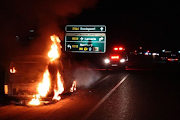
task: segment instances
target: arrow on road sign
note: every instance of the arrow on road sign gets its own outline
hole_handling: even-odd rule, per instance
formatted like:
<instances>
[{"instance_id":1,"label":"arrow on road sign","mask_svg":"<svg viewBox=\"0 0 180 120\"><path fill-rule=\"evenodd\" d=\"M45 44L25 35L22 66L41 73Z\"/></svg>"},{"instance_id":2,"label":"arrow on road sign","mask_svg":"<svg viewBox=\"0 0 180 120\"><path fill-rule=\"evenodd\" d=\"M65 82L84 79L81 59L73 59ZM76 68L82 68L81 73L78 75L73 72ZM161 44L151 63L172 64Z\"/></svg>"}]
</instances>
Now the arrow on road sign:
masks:
<instances>
[{"instance_id":1,"label":"arrow on road sign","mask_svg":"<svg viewBox=\"0 0 180 120\"><path fill-rule=\"evenodd\" d=\"M89 51L92 51L92 49L93 48L89 47Z\"/></svg>"},{"instance_id":2,"label":"arrow on road sign","mask_svg":"<svg viewBox=\"0 0 180 120\"><path fill-rule=\"evenodd\" d=\"M99 37L99 41L103 40L103 37L101 37L100 39Z\"/></svg>"},{"instance_id":3,"label":"arrow on road sign","mask_svg":"<svg viewBox=\"0 0 180 120\"><path fill-rule=\"evenodd\" d=\"M102 27L100 29L102 32L104 28Z\"/></svg>"},{"instance_id":4,"label":"arrow on road sign","mask_svg":"<svg viewBox=\"0 0 180 120\"><path fill-rule=\"evenodd\" d=\"M80 39L82 42L83 38L83 37L81 37Z\"/></svg>"},{"instance_id":5,"label":"arrow on road sign","mask_svg":"<svg viewBox=\"0 0 180 120\"><path fill-rule=\"evenodd\" d=\"M71 44L70 46L68 43L67 48L71 49Z\"/></svg>"}]
</instances>

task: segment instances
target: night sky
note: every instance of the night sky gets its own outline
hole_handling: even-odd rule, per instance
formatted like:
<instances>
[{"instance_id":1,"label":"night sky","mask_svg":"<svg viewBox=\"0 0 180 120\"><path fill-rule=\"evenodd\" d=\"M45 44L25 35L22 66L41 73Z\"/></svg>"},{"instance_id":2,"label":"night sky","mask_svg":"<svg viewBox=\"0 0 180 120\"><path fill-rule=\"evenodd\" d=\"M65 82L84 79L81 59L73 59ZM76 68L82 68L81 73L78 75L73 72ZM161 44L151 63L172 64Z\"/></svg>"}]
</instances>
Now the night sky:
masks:
<instances>
[{"instance_id":1,"label":"night sky","mask_svg":"<svg viewBox=\"0 0 180 120\"><path fill-rule=\"evenodd\" d=\"M46 41L49 39L49 35L55 34L59 35L62 40L64 39L64 28L67 24L76 25L106 25L107 50L111 50L113 46L125 46L127 50L131 51L137 49L141 46L145 49L152 51L159 51L163 49L169 49L180 50L179 37L180 29L180 3L176 1L177 2L168 1L150 1L138 2L127 0L123 1L117 0L46 0L42 1L32 0L14 0L12 1L6 0L0 2L0 32L0 53L2 61L7 59L20 53L25 53L31 51L34 53L40 51L43 53L47 53L41 51L47 51L49 43ZM37 33L37 38L32 40L25 39L28 33L28 29L34 29ZM15 36L18 36L22 39L17 40Z\"/></svg>"},{"instance_id":2,"label":"night sky","mask_svg":"<svg viewBox=\"0 0 180 120\"><path fill-rule=\"evenodd\" d=\"M106 25L107 29L107 49L118 44L123 44L127 49L131 50L139 48L141 45L145 49L149 49L152 51L159 51L162 49L180 49L180 41L179 37L180 29L179 31L180 23L180 11L179 2L170 2L162 1L164 2L156 1L151 1L147 2L147 1L142 2L128 1L130 0L125 1L113 0L112 1L106 0L102 0L92 9L85 10L79 15L74 19L70 20L72 24L101 24Z\"/></svg>"}]
</instances>

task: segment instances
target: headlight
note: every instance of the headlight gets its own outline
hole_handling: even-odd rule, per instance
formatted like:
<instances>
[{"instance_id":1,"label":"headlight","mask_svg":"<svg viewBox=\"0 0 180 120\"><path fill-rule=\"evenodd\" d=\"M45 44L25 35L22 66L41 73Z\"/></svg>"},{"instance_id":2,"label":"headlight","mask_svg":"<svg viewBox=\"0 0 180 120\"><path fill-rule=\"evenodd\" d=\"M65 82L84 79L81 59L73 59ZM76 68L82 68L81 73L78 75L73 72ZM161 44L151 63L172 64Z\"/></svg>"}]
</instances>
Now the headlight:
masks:
<instances>
[{"instance_id":1,"label":"headlight","mask_svg":"<svg viewBox=\"0 0 180 120\"><path fill-rule=\"evenodd\" d=\"M125 59L121 59L120 62L123 63L125 62Z\"/></svg>"},{"instance_id":2,"label":"headlight","mask_svg":"<svg viewBox=\"0 0 180 120\"><path fill-rule=\"evenodd\" d=\"M109 59L105 59L104 61L105 63L109 63L111 61Z\"/></svg>"}]
</instances>

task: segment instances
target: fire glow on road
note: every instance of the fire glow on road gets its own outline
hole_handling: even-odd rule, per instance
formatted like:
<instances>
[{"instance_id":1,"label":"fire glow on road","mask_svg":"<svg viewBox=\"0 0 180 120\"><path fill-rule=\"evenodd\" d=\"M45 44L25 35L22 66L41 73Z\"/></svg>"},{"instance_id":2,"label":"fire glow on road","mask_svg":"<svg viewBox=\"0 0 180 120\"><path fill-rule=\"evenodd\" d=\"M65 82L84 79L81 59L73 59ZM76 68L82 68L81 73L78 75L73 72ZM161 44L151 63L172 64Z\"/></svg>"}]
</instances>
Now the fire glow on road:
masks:
<instances>
[{"instance_id":1,"label":"fire glow on road","mask_svg":"<svg viewBox=\"0 0 180 120\"><path fill-rule=\"evenodd\" d=\"M96 111L97 107L98 109L99 107L111 94L124 82L129 75L128 73L113 89L111 89L111 91L102 98L90 111L80 120L84 120L88 119L93 112Z\"/></svg>"}]
</instances>

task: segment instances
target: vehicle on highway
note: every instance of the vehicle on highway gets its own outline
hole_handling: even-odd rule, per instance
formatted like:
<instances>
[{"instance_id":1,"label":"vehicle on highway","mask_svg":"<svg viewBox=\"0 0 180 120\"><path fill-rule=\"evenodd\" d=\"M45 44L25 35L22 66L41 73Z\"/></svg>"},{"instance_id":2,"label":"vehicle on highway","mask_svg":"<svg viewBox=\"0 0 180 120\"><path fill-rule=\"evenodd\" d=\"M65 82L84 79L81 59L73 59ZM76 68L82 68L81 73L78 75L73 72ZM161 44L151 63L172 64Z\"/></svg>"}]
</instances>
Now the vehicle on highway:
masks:
<instances>
[{"instance_id":1,"label":"vehicle on highway","mask_svg":"<svg viewBox=\"0 0 180 120\"><path fill-rule=\"evenodd\" d=\"M115 47L108 55L107 53L107 57L104 58L104 65L107 70L110 69L116 69L125 70L125 69L127 66L128 58L127 54L125 50L125 48L121 47Z\"/></svg>"},{"instance_id":2,"label":"vehicle on highway","mask_svg":"<svg viewBox=\"0 0 180 120\"><path fill-rule=\"evenodd\" d=\"M163 61L165 61L167 57L162 56L161 59Z\"/></svg>"},{"instance_id":3,"label":"vehicle on highway","mask_svg":"<svg viewBox=\"0 0 180 120\"><path fill-rule=\"evenodd\" d=\"M56 87L57 82L55 82L57 78L57 71L59 71L64 82L63 87L64 85L64 93L69 92L70 86L71 88L74 79L72 75L72 71L74 71L74 68L70 58L68 55L62 53L60 58L54 62L52 64L49 60L48 57L40 55L31 55L21 56L13 58L9 66L7 67L5 77L4 89L4 93L9 97L20 99L30 99L34 96L33 95L37 94L37 87L42 80L46 69L48 69L50 76L50 80L51 84L50 91L46 97L47 98L52 98L52 97L54 93L54 89L52 88Z\"/></svg>"},{"instance_id":4,"label":"vehicle on highway","mask_svg":"<svg viewBox=\"0 0 180 120\"><path fill-rule=\"evenodd\" d=\"M178 57L176 56L170 56L166 57L166 63L178 63Z\"/></svg>"}]
</instances>

